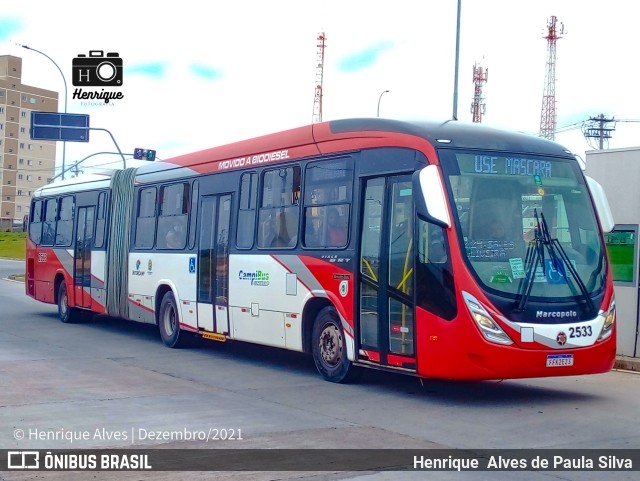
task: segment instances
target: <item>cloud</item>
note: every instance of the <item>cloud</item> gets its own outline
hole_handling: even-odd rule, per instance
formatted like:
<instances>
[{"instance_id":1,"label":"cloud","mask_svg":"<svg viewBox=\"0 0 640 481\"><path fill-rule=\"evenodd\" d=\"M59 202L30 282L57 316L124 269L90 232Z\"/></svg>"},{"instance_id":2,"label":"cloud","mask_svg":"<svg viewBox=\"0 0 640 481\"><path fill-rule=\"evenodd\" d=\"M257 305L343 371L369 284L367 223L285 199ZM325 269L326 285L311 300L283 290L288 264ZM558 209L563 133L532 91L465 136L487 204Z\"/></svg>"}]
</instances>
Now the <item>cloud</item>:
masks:
<instances>
[{"instance_id":1,"label":"cloud","mask_svg":"<svg viewBox=\"0 0 640 481\"><path fill-rule=\"evenodd\" d=\"M162 62L153 62L155 63L137 64L131 66L125 65L125 72L128 74L132 74L143 75L158 78L164 77L166 65Z\"/></svg>"},{"instance_id":2,"label":"cloud","mask_svg":"<svg viewBox=\"0 0 640 481\"><path fill-rule=\"evenodd\" d=\"M0 17L0 41L5 41L10 39L11 35L23 29L23 24L21 19L17 17Z\"/></svg>"},{"instance_id":3,"label":"cloud","mask_svg":"<svg viewBox=\"0 0 640 481\"><path fill-rule=\"evenodd\" d=\"M381 42L371 46L359 52L350 55L342 59L338 63L338 69L343 72L353 72L367 68L375 64L384 52L393 48L395 44L388 42Z\"/></svg>"},{"instance_id":4,"label":"cloud","mask_svg":"<svg viewBox=\"0 0 640 481\"><path fill-rule=\"evenodd\" d=\"M222 77L222 73L221 71L209 66L201 64L190 64L190 71L196 76L201 78L205 80L214 80L218 79Z\"/></svg>"}]
</instances>

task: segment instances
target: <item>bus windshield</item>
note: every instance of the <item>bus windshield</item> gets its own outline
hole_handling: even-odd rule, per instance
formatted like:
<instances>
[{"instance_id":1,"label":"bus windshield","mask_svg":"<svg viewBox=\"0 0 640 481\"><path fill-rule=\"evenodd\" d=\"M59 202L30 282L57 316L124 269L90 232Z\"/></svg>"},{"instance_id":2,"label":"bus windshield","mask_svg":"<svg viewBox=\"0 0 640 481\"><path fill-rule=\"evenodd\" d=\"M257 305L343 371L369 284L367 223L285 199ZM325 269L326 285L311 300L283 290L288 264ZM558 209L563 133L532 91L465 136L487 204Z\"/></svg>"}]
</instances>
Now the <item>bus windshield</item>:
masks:
<instances>
[{"instance_id":1,"label":"bus windshield","mask_svg":"<svg viewBox=\"0 0 640 481\"><path fill-rule=\"evenodd\" d=\"M604 285L606 268L603 248L587 186L575 160L519 154L466 152L446 150L440 152L444 171L461 234L461 248L468 265L483 287L495 294L521 300L523 296L531 300L565 299L590 297L601 291Z\"/></svg>"}]
</instances>

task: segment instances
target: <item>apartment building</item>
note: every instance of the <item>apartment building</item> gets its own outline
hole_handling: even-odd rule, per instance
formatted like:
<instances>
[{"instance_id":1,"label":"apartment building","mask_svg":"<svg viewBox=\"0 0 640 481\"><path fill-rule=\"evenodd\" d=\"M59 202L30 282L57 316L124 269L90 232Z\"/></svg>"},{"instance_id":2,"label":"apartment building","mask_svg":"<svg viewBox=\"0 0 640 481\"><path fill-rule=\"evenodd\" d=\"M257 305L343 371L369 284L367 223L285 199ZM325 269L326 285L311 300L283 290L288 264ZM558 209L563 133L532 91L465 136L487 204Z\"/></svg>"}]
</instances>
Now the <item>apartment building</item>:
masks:
<instances>
[{"instance_id":1,"label":"apartment building","mask_svg":"<svg viewBox=\"0 0 640 481\"><path fill-rule=\"evenodd\" d=\"M39 187L45 185L54 175L55 167L56 143L51 141L33 141L30 137L31 111L58 111L58 92L22 84L22 58L3 54L0 59L0 230L22 227L24 218L29 214L29 205L32 193Z\"/></svg>"}]
</instances>

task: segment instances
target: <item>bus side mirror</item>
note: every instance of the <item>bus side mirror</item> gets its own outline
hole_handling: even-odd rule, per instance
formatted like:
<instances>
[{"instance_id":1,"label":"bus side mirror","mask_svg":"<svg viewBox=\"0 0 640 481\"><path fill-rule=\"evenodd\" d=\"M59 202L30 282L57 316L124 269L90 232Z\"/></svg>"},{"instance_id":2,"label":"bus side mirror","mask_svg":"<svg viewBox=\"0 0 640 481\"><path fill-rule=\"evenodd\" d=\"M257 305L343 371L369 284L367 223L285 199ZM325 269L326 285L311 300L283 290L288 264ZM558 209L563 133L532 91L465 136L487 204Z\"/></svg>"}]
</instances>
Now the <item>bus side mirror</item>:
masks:
<instances>
[{"instance_id":1,"label":"bus side mirror","mask_svg":"<svg viewBox=\"0 0 640 481\"><path fill-rule=\"evenodd\" d=\"M451 227L452 223L449 214L444 187L437 165L429 165L421 170L414 173L412 178L416 210L419 215L429 221L445 228Z\"/></svg>"},{"instance_id":2,"label":"bus side mirror","mask_svg":"<svg viewBox=\"0 0 640 481\"><path fill-rule=\"evenodd\" d=\"M601 225L602 230L605 232L611 232L615 225L611 210L603 188L596 180L586 175L587 184L591 193L595 206Z\"/></svg>"}]
</instances>

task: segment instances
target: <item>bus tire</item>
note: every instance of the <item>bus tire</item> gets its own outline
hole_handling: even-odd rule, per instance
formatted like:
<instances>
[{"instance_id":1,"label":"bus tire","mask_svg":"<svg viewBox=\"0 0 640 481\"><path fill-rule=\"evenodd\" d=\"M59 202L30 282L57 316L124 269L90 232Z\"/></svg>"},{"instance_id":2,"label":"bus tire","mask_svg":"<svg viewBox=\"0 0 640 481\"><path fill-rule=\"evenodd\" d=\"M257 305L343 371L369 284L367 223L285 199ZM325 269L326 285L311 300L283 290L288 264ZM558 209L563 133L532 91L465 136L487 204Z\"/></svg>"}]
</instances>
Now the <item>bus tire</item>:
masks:
<instances>
[{"instance_id":1,"label":"bus tire","mask_svg":"<svg viewBox=\"0 0 640 481\"><path fill-rule=\"evenodd\" d=\"M162 341L167 347L174 348L179 348L185 345L186 334L180 328L178 310L174 295L171 291L167 291L163 297L160 306L158 320L158 325Z\"/></svg>"},{"instance_id":2,"label":"bus tire","mask_svg":"<svg viewBox=\"0 0 640 481\"><path fill-rule=\"evenodd\" d=\"M77 309L69 307L68 302L68 293L66 284L63 280L58 287L58 297L57 295L58 303L58 312L60 320L64 323L71 323L77 321L80 313Z\"/></svg>"},{"instance_id":3,"label":"bus tire","mask_svg":"<svg viewBox=\"0 0 640 481\"><path fill-rule=\"evenodd\" d=\"M338 314L334 307L329 306L322 309L318 314L314 323L312 333L312 354L317 369L325 380L336 383L347 382L353 379L353 375L356 368L352 364L347 358L345 337Z\"/></svg>"}]
</instances>

